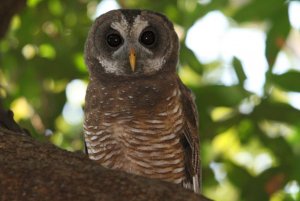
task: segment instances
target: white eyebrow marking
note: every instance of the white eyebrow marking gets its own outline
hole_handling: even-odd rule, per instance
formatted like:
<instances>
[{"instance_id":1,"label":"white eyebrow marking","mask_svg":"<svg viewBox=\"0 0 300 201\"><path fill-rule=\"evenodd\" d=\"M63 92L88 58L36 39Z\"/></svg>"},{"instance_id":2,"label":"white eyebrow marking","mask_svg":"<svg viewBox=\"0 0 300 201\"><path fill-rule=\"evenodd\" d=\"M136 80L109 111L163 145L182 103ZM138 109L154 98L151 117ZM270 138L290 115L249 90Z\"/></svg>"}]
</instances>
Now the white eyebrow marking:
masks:
<instances>
[{"instance_id":1,"label":"white eyebrow marking","mask_svg":"<svg viewBox=\"0 0 300 201\"><path fill-rule=\"evenodd\" d=\"M121 21L118 21L112 22L111 27L112 28L116 30L120 33L123 38L126 36L129 28L129 26L123 15L121 15Z\"/></svg>"},{"instance_id":2,"label":"white eyebrow marking","mask_svg":"<svg viewBox=\"0 0 300 201\"><path fill-rule=\"evenodd\" d=\"M134 20L133 25L131 30L131 34L132 34L138 38L144 28L145 29L148 25L149 27L149 25L148 21L142 19L140 15L138 15Z\"/></svg>"}]
</instances>

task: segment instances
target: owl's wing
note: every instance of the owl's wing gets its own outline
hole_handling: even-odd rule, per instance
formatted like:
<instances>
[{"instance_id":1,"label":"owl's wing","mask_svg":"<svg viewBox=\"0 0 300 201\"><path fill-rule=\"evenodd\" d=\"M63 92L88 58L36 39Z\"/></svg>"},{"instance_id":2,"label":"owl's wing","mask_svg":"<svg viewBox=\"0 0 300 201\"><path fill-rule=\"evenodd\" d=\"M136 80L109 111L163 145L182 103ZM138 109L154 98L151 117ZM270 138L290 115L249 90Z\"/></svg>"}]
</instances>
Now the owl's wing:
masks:
<instances>
[{"instance_id":1,"label":"owl's wing","mask_svg":"<svg viewBox=\"0 0 300 201\"><path fill-rule=\"evenodd\" d=\"M194 96L190 90L186 87L184 85L178 77L179 88L180 87L182 101L183 107L183 112L185 120L183 134L181 138L181 142L184 148L185 154L185 163L186 181L183 182L183 185L187 188L194 190L194 192L199 193L200 189L200 170L199 149L199 145L198 122L198 114L195 102Z\"/></svg>"}]
</instances>

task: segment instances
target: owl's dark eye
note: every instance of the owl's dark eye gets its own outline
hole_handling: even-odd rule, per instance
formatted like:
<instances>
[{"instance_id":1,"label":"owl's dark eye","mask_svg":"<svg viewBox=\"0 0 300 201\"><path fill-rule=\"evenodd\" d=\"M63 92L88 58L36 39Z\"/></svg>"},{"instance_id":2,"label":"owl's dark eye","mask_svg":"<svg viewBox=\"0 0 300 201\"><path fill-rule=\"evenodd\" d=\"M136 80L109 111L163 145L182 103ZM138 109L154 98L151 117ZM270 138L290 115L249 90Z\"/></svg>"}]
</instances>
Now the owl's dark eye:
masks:
<instances>
[{"instance_id":1,"label":"owl's dark eye","mask_svg":"<svg viewBox=\"0 0 300 201\"><path fill-rule=\"evenodd\" d=\"M117 47L121 45L123 43L123 39L122 38L119 34L113 33L114 34L109 34L106 39L109 46L113 47Z\"/></svg>"},{"instance_id":2,"label":"owl's dark eye","mask_svg":"<svg viewBox=\"0 0 300 201\"><path fill-rule=\"evenodd\" d=\"M155 34L154 32L149 30L150 31L144 31L141 35L139 40L143 45L150 46L153 44L154 44L154 43L156 39Z\"/></svg>"}]
</instances>

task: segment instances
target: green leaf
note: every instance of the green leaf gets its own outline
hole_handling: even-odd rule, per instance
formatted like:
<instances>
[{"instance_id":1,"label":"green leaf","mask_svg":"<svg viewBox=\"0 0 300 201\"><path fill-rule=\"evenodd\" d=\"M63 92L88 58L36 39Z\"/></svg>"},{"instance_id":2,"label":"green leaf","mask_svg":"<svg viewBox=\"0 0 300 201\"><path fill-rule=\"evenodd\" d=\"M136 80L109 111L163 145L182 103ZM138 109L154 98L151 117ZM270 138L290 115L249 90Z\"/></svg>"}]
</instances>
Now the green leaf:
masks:
<instances>
[{"instance_id":1,"label":"green leaf","mask_svg":"<svg viewBox=\"0 0 300 201\"><path fill-rule=\"evenodd\" d=\"M264 1L254 0L242 8L237 11L233 17L236 21L240 22L260 20L262 21L269 20L271 25L271 26L267 34L266 47L266 56L270 67L272 68L278 53L285 43L285 41L290 29L290 25L288 15L288 5L285 0L266 0Z\"/></svg>"},{"instance_id":2,"label":"green leaf","mask_svg":"<svg viewBox=\"0 0 300 201\"><path fill-rule=\"evenodd\" d=\"M267 34L266 47L266 56L271 70L276 59L278 52L284 47L286 39L289 33L291 27L290 26L288 14L288 7L285 5L277 12L281 14L271 18L271 23L272 25L270 29Z\"/></svg>"},{"instance_id":3,"label":"green leaf","mask_svg":"<svg viewBox=\"0 0 300 201\"><path fill-rule=\"evenodd\" d=\"M227 165L226 168L228 175L229 178L234 185L242 187L242 188L247 186L252 179L253 181L253 176L244 168L233 163L229 161L227 161Z\"/></svg>"},{"instance_id":4,"label":"green leaf","mask_svg":"<svg viewBox=\"0 0 300 201\"><path fill-rule=\"evenodd\" d=\"M195 55L193 51L188 48L183 44L181 48L180 55L180 61L182 65L186 65L186 64L191 67L194 71L200 74L204 73L203 72L203 64L201 64Z\"/></svg>"},{"instance_id":5,"label":"green leaf","mask_svg":"<svg viewBox=\"0 0 300 201\"><path fill-rule=\"evenodd\" d=\"M40 45L39 49L39 53L41 57L47 58L50 59L54 59L56 55L56 52L54 48L51 44L44 44Z\"/></svg>"},{"instance_id":6,"label":"green leaf","mask_svg":"<svg viewBox=\"0 0 300 201\"><path fill-rule=\"evenodd\" d=\"M27 3L28 7L35 7L36 5L42 1L43 0L27 0Z\"/></svg>"},{"instance_id":7,"label":"green leaf","mask_svg":"<svg viewBox=\"0 0 300 201\"><path fill-rule=\"evenodd\" d=\"M235 70L237 76L240 84L241 85L243 86L244 82L246 79L247 78L242 66L241 62L235 57L234 56L233 65L233 66Z\"/></svg>"},{"instance_id":8,"label":"green leaf","mask_svg":"<svg viewBox=\"0 0 300 201\"><path fill-rule=\"evenodd\" d=\"M262 120L266 119L267 120L271 120L288 123L289 124L300 124L300 111L294 108L288 104L284 103L272 102L266 100L264 101L263 101L256 107L255 108L251 115L254 120Z\"/></svg>"},{"instance_id":9,"label":"green leaf","mask_svg":"<svg viewBox=\"0 0 300 201\"><path fill-rule=\"evenodd\" d=\"M77 53L73 56L73 60L75 65L78 70L83 72L87 72L87 67L85 66L83 53Z\"/></svg>"},{"instance_id":10,"label":"green leaf","mask_svg":"<svg viewBox=\"0 0 300 201\"><path fill-rule=\"evenodd\" d=\"M271 76L271 80L272 80L274 84L283 89L287 91L300 92L300 72L298 71L289 71L285 73L280 75L272 74Z\"/></svg>"},{"instance_id":11,"label":"green leaf","mask_svg":"<svg viewBox=\"0 0 300 201\"><path fill-rule=\"evenodd\" d=\"M276 162L282 166L284 167L282 169L290 168L294 165L293 156L294 154L292 148L288 142L281 136L273 138L268 137L262 130L259 126L260 125L256 125L256 131L258 138L263 145L271 151L276 158ZM289 156L291 157L286 157Z\"/></svg>"},{"instance_id":12,"label":"green leaf","mask_svg":"<svg viewBox=\"0 0 300 201\"><path fill-rule=\"evenodd\" d=\"M63 10L63 8L60 1L58 0L50 0L52 1L48 1L48 7L51 13L54 15L58 16L62 14Z\"/></svg>"},{"instance_id":13,"label":"green leaf","mask_svg":"<svg viewBox=\"0 0 300 201\"><path fill-rule=\"evenodd\" d=\"M253 133L255 132L254 128L253 123L252 121L248 119L245 119L241 121L240 122L237 127L239 135L239 136L241 143L246 144L249 142L251 137L253 137Z\"/></svg>"},{"instance_id":14,"label":"green leaf","mask_svg":"<svg viewBox=\"0 0 300 201\"><path fill-rule=\"evenodd\" d=\"M207 85L209 86L205 86L198 88L192 88L192 89L195 94L200 105L205 105L211 108L212 107L221 106L234 107L238 105L243 99L250 95L250 93L241 89L239 86L232 86L212 85Z\"/></svg>"},{"instance_id":15,"label":"green leaf","mask_svg":"<svg viewBox=\"0 0 300 201\"><path fill-rule=\"evenodd\" d=\"M237 11L233 16L233 17L236 21L241 22L257 20L264 20L267 18L271 18L274 16L278 16L279 13L281 15L280 11L283 6L286 7L287 4L286 4L285 0L263 0L265 1L257 0L252 0L252 1Z\"/></svg>"}]
</instances>

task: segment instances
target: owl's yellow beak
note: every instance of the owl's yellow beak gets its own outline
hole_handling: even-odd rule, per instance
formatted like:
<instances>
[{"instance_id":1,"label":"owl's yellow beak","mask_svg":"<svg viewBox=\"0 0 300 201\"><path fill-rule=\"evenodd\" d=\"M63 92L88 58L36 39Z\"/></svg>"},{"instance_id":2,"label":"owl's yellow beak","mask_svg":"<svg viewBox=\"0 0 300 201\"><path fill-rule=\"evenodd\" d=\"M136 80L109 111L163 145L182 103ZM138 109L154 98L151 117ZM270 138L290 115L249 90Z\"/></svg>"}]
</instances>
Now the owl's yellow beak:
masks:
<instances>
[{"instance_id":1,"label":"owl's yellow beak","mask_svg":"<svg viewBox=\"0 0 300 201\"><path fill-rule=\"evenodd\" d=\"M129 56L129 60L132 72L134 72L136 67L136 54L134 48L131 48L130 51Z\"/></svg>"}]
</instances>

